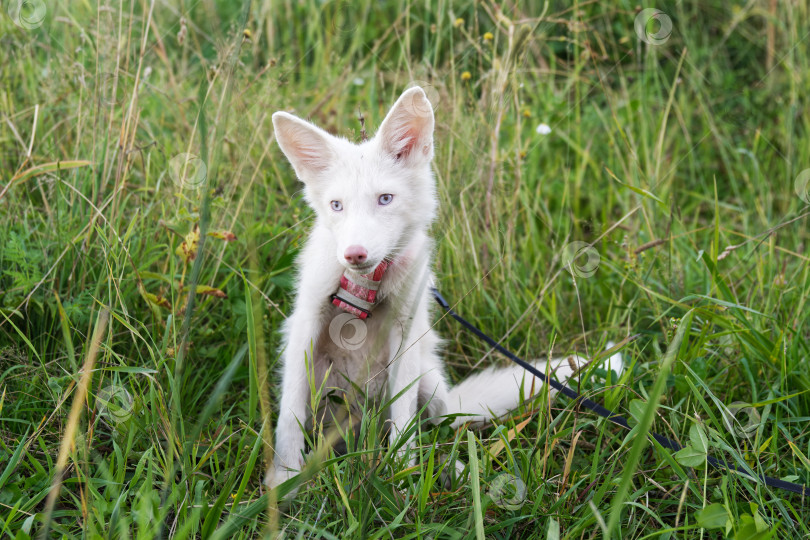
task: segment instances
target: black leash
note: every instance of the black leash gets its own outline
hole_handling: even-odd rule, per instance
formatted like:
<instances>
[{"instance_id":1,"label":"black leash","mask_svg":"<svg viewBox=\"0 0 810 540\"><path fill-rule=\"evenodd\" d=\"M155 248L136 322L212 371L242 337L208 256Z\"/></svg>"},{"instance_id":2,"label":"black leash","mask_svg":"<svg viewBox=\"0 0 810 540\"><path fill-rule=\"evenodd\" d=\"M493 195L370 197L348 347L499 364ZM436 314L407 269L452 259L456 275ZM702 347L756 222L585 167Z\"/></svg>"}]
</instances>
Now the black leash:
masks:
<instances>
[{"instance_id":1,"label":"black leash","mask_svg":"<svg viewBox=\"0 0 810 540\"><path fill-rule=\"evenodd\" d=\"M569 387L553 379L549 380L545 375L533 366L515 355L503 347L493 339L455 312L435 287L431 290L438 304L450 315L479 338L520 366L571 399L584 405L604 418L627 429L631 429L626 418L581 395ZM729 470L762 481L768 486L803 495L808 494L807 486L763 475L756 475L739 468L734 464L719 460L709 455L706 461L715 468ZM650 432L651 436L662 446L676 452L684 448L679 443L667 437Z\"/></svg>"}]
</instances>

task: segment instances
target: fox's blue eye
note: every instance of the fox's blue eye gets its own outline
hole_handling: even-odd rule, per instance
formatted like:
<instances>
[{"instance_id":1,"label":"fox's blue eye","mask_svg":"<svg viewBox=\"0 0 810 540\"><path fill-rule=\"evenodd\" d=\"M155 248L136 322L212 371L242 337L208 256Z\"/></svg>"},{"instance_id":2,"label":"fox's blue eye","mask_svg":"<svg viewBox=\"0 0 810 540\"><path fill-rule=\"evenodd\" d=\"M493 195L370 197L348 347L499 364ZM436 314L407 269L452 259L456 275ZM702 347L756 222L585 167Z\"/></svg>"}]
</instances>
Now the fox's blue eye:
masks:
<instances>
[{"instance_id":1,"label":"fox's blue eye","mask_svg":"<svg viewBox=\"0 0 810 540\"><path fill-rule=\"evenodd\" d=\"M391 194L384 194L379 197L378 201L379 205L387 205L391 203L393 199L394 196Z\"/></svg>"},{"instance_id":2,"label":"fox's blue eye","mask_svg":"<svg viewBox=\"0 0 810 540\"><path fill-rule=\"evenodd\" d=\"M331 201L331 206L332 210L338 212L342 211L343 207L341 202L336 200L332 200L334 201Z\"/></svg>"}]
</instances>

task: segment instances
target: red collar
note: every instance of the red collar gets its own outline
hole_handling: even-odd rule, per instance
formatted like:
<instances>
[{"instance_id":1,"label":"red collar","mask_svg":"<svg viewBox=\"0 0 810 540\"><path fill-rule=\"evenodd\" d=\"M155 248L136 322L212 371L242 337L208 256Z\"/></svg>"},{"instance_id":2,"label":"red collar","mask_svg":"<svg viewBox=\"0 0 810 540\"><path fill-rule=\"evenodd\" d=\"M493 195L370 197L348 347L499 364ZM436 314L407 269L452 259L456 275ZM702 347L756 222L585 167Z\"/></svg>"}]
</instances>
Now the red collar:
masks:
<instances>
[{"instance_id":1,"label":"red collar","mask_svg":"<svg viewBox=\"0 0 810 540\"><path fill-rule=\"evenodd\" d=\"M365 274L359 274L348 269L344 271L340 279L340 284L335 294L330 297L332 304L364 320L369 317L376 304L377 295L381 280L386 270L391 266L392 262L384 259L372 272Z\"/></svg>"}]
</instances>

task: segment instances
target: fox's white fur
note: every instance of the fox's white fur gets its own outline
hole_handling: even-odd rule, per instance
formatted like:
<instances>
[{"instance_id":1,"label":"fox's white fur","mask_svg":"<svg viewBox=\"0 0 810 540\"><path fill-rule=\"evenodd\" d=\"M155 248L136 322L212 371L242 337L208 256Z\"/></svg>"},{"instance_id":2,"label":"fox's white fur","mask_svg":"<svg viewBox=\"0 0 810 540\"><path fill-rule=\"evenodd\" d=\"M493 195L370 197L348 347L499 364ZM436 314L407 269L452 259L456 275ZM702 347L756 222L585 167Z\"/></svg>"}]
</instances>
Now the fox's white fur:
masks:
<instances>
[{"instance_id":1,"label":"fox's white fur","mask_svg":"<svg viewBox=\"0 0 810 540\"><path fill-rule=\"evenodd\" d=\"M486 370L451 388L438 352L439 339L431 328L431 259L433 244L427 232L437 212L437 198L432 170L434 118L432 108L423 90L417 86L404 92L387 115L374 138L356 145L283 111L272 115L276 140L305 187L305 198L316 214L315 224L299 257L294 311L285 322L281 403L277 425L274 465L268 472L266 482L273 487L297 474L304 463L305 438L301 428L311 419L310 388L338 389L344 395L358 397L355 388L379 401L403 394L390 405L392 443L426 402L430 414L464 414L454 420L455 427L467 421L482 422L505 415L517 406L521 389L539 391L543 384L517 366ZM378 303L369 319L349 321L359 333L346 344L341 334L343 322L353 317L329 302L346 268L365 274L385 259L395 261L384 274L378 294ZM558 380L565 381L584 359L573 357L537 365L543 371L549 370ZM363 246L368 258L360 264L352 264L343 256L349 246ZM614 355L608 368L621 372L621 357ZM389 204L381 205L381 195L394 195ZM334 210L332 201L339 201L340 210Z\"/></svg>"}]
</instances>

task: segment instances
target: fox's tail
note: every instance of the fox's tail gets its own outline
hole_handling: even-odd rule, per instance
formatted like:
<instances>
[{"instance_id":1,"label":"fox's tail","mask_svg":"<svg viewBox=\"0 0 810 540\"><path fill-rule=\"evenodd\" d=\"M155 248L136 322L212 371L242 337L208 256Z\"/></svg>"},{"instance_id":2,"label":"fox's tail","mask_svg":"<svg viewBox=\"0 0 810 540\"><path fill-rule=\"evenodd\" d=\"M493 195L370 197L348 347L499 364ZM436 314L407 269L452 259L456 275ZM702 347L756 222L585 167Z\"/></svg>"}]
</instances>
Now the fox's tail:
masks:
<instances>
[{"instance_id":1,"label":"fox's tail","mask_svg":"<svg viewBox=\"0 0 810 540\"><path fill-rule=\"evenodd\" d=\"M514 365L503 368L490 368L468 378L449 390L449 402L446 409L448 414L460 414L453 420L453 427L457 427L467 422L484 423L494 418L501 418L518 407L522 389L523 397L527 398L543 389L544 383L515 363ZM535 363L534 366L541 372L563 383L567 381L575 371L586 364L588 360L576 355L568 357ZM602 361L605 369L613 371L621 375L624 367L621 354L617 353ZM614 345L608 342L607 349Z\"/></svg>"}]
</instances>

